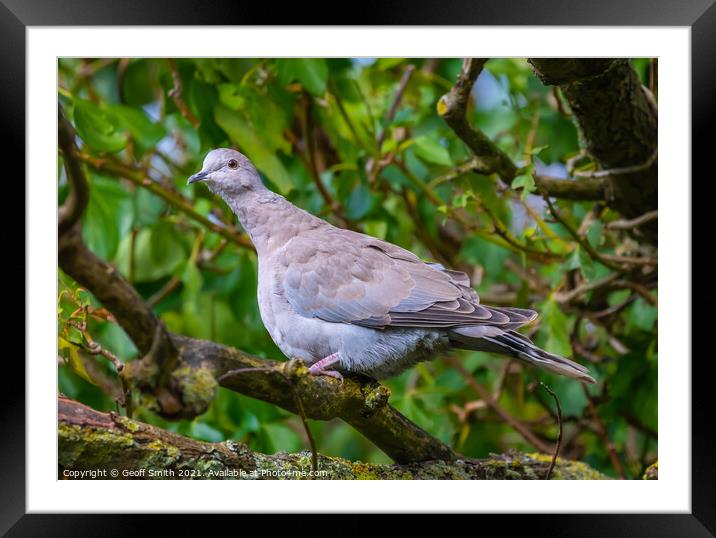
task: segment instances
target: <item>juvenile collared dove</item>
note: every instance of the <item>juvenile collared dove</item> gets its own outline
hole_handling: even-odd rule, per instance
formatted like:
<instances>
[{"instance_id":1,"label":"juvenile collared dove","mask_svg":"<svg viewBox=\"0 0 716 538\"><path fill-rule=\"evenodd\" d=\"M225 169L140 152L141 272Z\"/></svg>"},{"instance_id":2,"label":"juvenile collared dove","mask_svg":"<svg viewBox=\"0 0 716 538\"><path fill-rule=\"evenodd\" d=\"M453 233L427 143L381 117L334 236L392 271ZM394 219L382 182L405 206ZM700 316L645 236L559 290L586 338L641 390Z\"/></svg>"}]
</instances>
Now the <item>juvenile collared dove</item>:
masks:
<instances>
[{"instance_id":1,"label":"juvenile collared dove","mask_svg":"<svg viewBox=\"0 0 716 538\"><path fill-rule=\"evenodd\" d=\"M378 379L394 376L419 362L452 348L486 351L510 356L530 365L586 382L595 383L586 368L572 361L540 349L516 329L534 320L538 314L532 310L482 305L466 274L448 269L437 263L427 263L403 248L367 235L339 228L299 208L264 186L256 169L247 157L233 149L214 149L206 157L201 171L189 178L188 183L202 181L228 204L255 245L258 257L258 300L262 321L276 344L287 357L303 359L312 375L327 375L342 379L341 373L354 372Z\"/></svg>"}]
</instances>

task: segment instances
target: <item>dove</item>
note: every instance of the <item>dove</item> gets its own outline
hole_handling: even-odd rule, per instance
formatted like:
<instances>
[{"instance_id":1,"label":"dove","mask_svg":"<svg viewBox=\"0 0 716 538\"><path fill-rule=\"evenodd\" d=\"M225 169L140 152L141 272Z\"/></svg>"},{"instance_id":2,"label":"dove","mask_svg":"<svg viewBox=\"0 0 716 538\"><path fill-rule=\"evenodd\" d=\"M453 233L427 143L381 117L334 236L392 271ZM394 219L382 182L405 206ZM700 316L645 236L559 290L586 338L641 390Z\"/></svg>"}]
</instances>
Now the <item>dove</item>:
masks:
<instances>
[{"instance_id":1,"label":"dove","mask_svg":"<svg viewBox=\"0 0 716 538\"><path fill-rule=\"evenodd\" d=\"M301 209L265 186L257 170L248 158L236 150L222 148L211 150L205 157L201 170L188 179L189 184L202 182L229 206L255 246L258 260L257 298L262 321L276 345L287 357L300 359L308 365L310 375L335 377L342 382L344 374L360 374L378 380L395 376L421 361L429 360L454 348L490 352L514 358L528 365L589 383L595 383L587 368L573 361L542 350L517 329L535 320L538 314L534 310L483 305L465 273L448 269L441 264L426 262L408 250L371 236L338 227Z\"/></svg>"}]
</instances>

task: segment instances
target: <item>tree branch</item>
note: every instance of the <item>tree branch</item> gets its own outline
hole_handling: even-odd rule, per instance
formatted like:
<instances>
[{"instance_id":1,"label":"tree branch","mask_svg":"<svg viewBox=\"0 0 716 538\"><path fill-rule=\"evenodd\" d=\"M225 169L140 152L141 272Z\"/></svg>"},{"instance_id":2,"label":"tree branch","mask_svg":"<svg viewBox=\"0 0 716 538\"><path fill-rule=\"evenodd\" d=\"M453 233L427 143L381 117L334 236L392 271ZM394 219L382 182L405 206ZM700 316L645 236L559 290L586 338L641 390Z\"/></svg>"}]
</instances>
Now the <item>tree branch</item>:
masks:
<instances>
[{"instance_id":1,"label":"tree branch","mask_svg":"<svg viewBox=\"0 0 716 538\"><path fill-rule=\"evenodd\" d=\"M63 271L89 289L95 296L114 316L141 352L146 353L151 348L153 336L157 330L159 321L133 286L126 281L113 266L96 256L83 243L79 218L89 199L89 185L80 164L74 140L74 131L60 108L58 133L60 145L63 151L65 169L72 189L66 203L67 211L60 211L58 230L58 254L59 264Z\"/></svg>"},{"instance_id":2,"label":"tree branch","mask_svg":"<svg viewBox=\"0 0 716 538\"><path fill-rule=\"evenodd\" d=\"M59 463L58 473L60 478L112 478L112 470L117 471L117 479L135 478L254 479L294 479L298 478L347 479L541 479L549 465L550 457L537 454L510 453L479 460L431 461L401 465L385 465L354 463L343 459L318 455L318 474L311 475L311 458L309 453L267 455L251 451L245 444L235 441L216 443L201 442L140 422L112 414L98 412L78 402L60 396L58 401L59 417L58 423ZM604 475L582 463L558 459L553 474L553 479L607 479Z\"/></svg>"},{"instance_id":3,"label":"tree branch","mask_svg":"<svg viewBox=\"0 0 716 538\"><path fill-rule=\"evenodd\" d=\"M462 70L455 84L448 94L443 95L438 104L437 111L456 134L474 153L479 164L480 173L496 173L509 185L516 176L519 169L508 155L501 150L494 142L481 131L469 124L466 114L470 96L475 82L487 60L468 58L464 60ZM535 182L542 190L551 196L573 200L605 200L604 183L602 179L574 180L552 178L536 175Z\"/></svg>"},{"instance_id":4,"label":"tree branch","mask_svg":"<svg viewBox=\"0 0 716 538\"><path fill-rule=\"evenodd\" d=\"M191 369L181 373L184 389L196 399L213 397L213 391L206 391L200 376L195 382L197 373L203 371L218 379L221 386L275 405L294 413L299 413L291 386L301 401L307 418L319 420L340 418L352 426L397 462L423 461L430 459L452 460L458 457L451 448L431 436L409 420L387 403L390 394L387 388L375 382L362 382L347 376L343 383L325 376L312 377L301 361L274 361L258 358L239 350L218 344L172 334L172 339L184 362Z\"/></svg>"},{"instance_id":5,"label":"tree branch","mask_svg":"<svg viewBox=\"0 0 716 538\"><path fill-rule=\"evenodd\" d=\"M605 200L605 181L601 178L577 179L567 179L555 178L547 176L534 175L535 184L540 191L545 192L551 197L577 201L600 201Z\"/></svg>"},{"instance_id":6,"label":"tree branch","mask_svg":"<svg viewBox=\"0 0 716 538\"><path fill-rule=\"evenodd\" d=\"M482 70L487 59L466 58L463 63L462 69L455 84L449 93L442 96L437 107L437 111L456 134L473 152L478 159L508 183L517 175L517 167L507 155L496 146L494 142L481 131L471 126L468 121L466 115L467 107L474 83Z\"/></svg>"},{"instance_id":7,"label":"tree branch","mask_svg":"<svg viewBox=\"0 0 716 538\"><path fill-rule=\"evenodd\" d=\"M76 223L80 218L89 201L89 186L80 167L80 163L76 158L77 151L74 140L75 135L74 130L64 116L62 109L58 107L58 144L65 158L65 165L67 172L67 178L71 188L69 193L64 203L58 210L58 233L62 234Z\"/></svg>"},{"instance_id":8,"label":"tree branch","mask_svg":"<svg viewBox=\"0 0 716 538\"><path fill-rule=\"evenodd\" d=\"M657 113L629 61L625 59L543 59L531 58L530 62L543 83L558 86L568 101L580 128L586 148L606 173L603 178L607 203L627 217L635 218L657 208ZM642 229L649 240L655 243L657 235L657 224L653 221Z\"/></svg>"}]
</instances>

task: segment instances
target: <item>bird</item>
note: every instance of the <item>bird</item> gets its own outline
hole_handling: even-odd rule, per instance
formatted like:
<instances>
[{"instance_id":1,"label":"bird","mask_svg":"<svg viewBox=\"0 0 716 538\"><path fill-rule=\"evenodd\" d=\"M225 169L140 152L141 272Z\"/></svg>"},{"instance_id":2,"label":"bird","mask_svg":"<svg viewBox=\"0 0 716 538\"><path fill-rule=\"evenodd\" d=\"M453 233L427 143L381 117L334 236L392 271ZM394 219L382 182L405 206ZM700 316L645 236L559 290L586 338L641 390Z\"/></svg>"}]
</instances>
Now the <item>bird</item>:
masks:
<instances>
[{"instance_id":1,"label":"bird","mask_svg":"<svg viewBox=\"0 0 716 538\"><path fill-rule=\"evenodd\" d=\"M495 353L516 359L525 364L587 383L596 383L587 368L571 360L541 349L517 329L534 321L538 315L537 311L521 308L483 305L465 273L423 260L413 253L392 243L354 231L340 228L300 208L265 186L257 170L248 157L230 147L208 151L199 172L189 177L187 184L202 182L225 202L237 217L256 249L258 264L257 299L262 322L276 345L287 357L301 359L312 376L330 376L343 382L343 374L356 374L377 380L393 377L422 361L430 360L454 348Z\"/></svg>"}]
</instances>

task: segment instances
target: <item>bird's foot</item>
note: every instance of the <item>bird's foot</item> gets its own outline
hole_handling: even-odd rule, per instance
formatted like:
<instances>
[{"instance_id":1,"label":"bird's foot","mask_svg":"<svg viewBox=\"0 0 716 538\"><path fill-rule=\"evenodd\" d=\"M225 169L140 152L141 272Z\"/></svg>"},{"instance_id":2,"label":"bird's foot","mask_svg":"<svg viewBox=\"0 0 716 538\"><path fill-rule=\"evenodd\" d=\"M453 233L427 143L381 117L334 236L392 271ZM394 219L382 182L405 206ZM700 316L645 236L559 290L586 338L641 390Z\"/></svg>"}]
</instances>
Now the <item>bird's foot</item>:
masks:
<instances>
[{"instance_id":1,"label":"bird's foot","mask_svg":"<svg viewBox=\"0 0 716 538\"><path fill-rule=\"evenodd\" d=\"M339 380L340 384L342 385L344 381L344 379L341 373L335 370L321 370L314 373L313 373L309 371L309 374L314 375L323 375L332 377Z\"/></svg>"},{"instance_id":2,"label":"bird's foot","mask_svg":"<svg viewBox=\"0 0 716 538\"><path fill-rule=\"evenodd\" d=\"M344 380L341 373L335 370L326 370L327 367L340 362L340 357L338 353L334 353L316 362L309 367L309 375L315 376L322 375L330 376L339 380L342 385Z\"/></svg>"}]
</instances>

